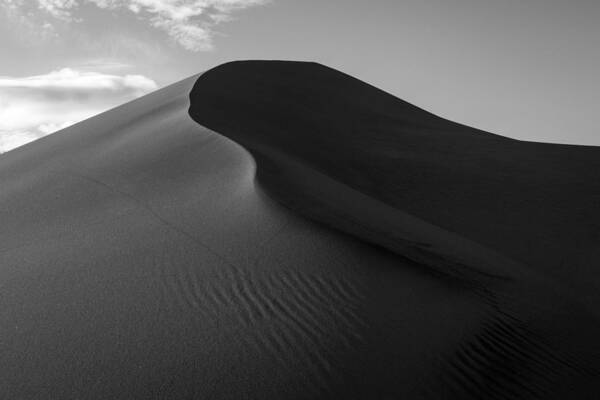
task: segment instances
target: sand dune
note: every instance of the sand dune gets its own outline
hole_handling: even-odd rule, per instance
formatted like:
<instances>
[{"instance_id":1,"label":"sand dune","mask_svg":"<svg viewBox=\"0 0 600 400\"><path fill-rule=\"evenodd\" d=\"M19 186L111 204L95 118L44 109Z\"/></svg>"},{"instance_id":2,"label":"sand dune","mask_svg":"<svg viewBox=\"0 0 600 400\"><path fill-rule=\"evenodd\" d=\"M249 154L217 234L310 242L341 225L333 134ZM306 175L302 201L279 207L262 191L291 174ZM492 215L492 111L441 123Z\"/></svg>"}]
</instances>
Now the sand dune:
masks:
<instances>
[{"instance_id":1,"label":"sand dune","mask_svg":"<svg viewBox=\"0 0 600 400\"><path fill-rule=\"evenodd\" d=\"M0 397L10 399L278 399L357 398L365 399L596 398L600 379L598 236L599 160L597 148L519 142L445 121L341 73L311 63L243 62L224 65L0 156L0 344Z\"/></svg>"}]
</instances>

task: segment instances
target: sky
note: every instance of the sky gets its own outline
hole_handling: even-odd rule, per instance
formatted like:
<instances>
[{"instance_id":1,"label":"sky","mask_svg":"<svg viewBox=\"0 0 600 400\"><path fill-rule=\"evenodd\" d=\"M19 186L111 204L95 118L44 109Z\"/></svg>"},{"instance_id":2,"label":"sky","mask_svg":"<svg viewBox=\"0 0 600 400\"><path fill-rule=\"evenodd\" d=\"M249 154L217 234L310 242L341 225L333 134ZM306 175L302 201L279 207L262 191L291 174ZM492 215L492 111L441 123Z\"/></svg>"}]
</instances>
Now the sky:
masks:
<instances>
[{"instance_id":1,"label":"sky","mask_svg":"<svg viewBox=\"0 0 600 400\"><path fill-rule=\"evenodd\" d=\"M573 144L600 145L598 122L600 103L600 1L593 0L0 0L0 153L165 86L228 61L243 59L276 59L316 61L339 69L445 118L517 139Z\"/></svg>"}]
</instances>

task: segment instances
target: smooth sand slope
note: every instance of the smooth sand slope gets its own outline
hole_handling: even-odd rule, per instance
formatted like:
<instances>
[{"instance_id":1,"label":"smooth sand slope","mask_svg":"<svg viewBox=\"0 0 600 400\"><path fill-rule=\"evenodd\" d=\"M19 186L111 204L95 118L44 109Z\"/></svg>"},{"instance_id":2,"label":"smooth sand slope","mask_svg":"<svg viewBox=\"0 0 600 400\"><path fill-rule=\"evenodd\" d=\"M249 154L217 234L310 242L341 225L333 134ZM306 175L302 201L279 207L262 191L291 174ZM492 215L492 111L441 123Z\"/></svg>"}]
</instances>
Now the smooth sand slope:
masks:
<instances>
[{"instance_id":1,"label":"smooth sand slope","mask_svg":"<svg viewBox=\"0 0 600 400\"><path fill-rule=\"evenodd\" d=\"M367 399L596 398L600 384L599 272L598 149L517 142L445 121L340 73L315 64L267 62L229 63L0 156L0 399L280 399L355 398Z\"/></svg>"}]
</instances>

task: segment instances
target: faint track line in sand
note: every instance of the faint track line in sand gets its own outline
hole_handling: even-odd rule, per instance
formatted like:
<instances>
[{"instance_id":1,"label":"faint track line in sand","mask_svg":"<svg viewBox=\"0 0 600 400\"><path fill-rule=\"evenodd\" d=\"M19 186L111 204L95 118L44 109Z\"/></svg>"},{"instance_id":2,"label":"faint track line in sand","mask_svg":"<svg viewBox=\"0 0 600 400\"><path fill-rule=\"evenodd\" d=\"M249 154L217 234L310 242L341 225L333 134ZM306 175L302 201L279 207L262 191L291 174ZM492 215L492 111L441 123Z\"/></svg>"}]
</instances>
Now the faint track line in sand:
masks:
<instances>
[{"instance_id":1,"label":"faint track line in sand","mask_svg":"<svg viewBox=\"0 0 600 400\"><path fill-rule=\"evenodd\" d=\"M235 268L235 264L203 242L193 235L162 216L147 204L129 193L95 178L83 174L60 172L55 172L55 174L69 176L79 178L105 188L114 193L128 199L147 212L163 225L185 237L198 245L216 257L222 262L227 265Z\"/></svg>"}]
</instances>

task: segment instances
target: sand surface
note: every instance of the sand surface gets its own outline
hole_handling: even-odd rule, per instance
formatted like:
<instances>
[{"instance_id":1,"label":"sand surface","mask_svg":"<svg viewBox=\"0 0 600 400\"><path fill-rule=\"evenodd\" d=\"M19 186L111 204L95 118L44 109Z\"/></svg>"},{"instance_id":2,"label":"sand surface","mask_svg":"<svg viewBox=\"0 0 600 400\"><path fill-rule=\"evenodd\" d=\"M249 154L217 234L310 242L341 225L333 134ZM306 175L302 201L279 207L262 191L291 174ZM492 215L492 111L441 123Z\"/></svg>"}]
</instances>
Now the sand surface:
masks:
<instances>
[{"instance_id":1,"label":"sand surface","mask_svg":"<svg viewBox=\"0 0 600 400\"><path fill-rule=\"evenodd\" d=\"M363 399L596 398L600 384L599 236L600 152L597 148L519 142L468 128L436 117L340 73L315 64L250 62L229 64L181 82L0 156L0 399Z\"/></svg>"}]
</instances>

